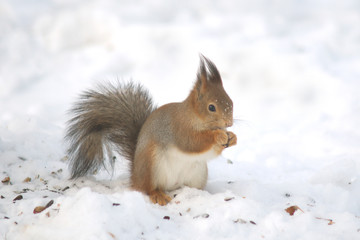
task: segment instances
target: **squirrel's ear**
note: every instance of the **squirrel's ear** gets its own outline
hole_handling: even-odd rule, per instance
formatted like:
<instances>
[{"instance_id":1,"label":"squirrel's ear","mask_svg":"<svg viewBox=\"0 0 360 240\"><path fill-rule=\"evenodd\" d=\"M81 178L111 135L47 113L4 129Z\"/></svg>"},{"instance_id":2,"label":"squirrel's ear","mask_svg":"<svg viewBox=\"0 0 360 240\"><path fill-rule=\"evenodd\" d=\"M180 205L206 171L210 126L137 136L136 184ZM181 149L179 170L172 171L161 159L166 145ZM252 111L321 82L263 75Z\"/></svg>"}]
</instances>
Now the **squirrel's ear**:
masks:
<instances>
[{"instance_id":1,"label":"squirrel's ear","mask_svg":"<svg viewBox=\"0 0 360 240\"><path fill-rule=\"evenodd\" d=\"M205 55L200 54L200 64L197 76L197 82L196 84L199 91L202 87L206 88L207 83L209 82L222 85L222 80L219 72L217 68L213 62L204 56Z\"/></svg>"},{"instance_id":2,"label":"squirrel's ear","mask_svg":"<svg viewBox=\"0 0 360 240\"><path fill-rule=\"evenodd\" d=\"M209 73L207 79L208 81L214 83L223 85L222 84L222 80L219 72L217 68L213 62L204 56L202 55L200 55L201 59L204 60L205 60L206 67Z\"/></svg>"},{"instance_id":3,"label":"squirrel's ear","mask_svg":"<svg viewBox=\"0 0 360 240\"><path fill-rule=\"evenodd\" d=\"M198 93L199 99L201 96L203 92L204 94L209 83L218 84L222 85L222 82L220 74L214 63L204 56L204 55L200 54L200 62L199 69L197 75L197 80L195 86Z\"/></svg>"}]
</instances>

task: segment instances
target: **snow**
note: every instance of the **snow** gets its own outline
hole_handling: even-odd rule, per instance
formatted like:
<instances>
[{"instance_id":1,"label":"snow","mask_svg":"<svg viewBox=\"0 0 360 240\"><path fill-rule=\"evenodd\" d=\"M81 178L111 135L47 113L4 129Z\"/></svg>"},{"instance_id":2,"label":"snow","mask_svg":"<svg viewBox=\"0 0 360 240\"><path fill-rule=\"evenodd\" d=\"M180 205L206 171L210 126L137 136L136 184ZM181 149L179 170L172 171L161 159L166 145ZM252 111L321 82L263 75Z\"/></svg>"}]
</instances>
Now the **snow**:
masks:
<instances>
[{"instance_id":1,"label":"snow","mask_svg":"<svg viewBox=\"0 0 360 240\"><path fill-rule=\"evenodd\" d=\"M360 239L360 99L360 27L360 4L357 0L275 1L175 1L155 0L123 1L46 0L28 1L13 0L0 2L0 180L10 177L10 183L0 183L0 239L280 239ZM236 121L232 129L238 136L238 145L225 151L222 157L209 162L209 179L205 190L185 188L172 191L173 201L165 207L151 204L148 197L128 188L127 162L118 161L114 172L101 171L96 176L70 181L63 135L68 110L80 92L101 82L119 79L139 81L148 88L159 105L184 99L192 86L198 66L200 52L214 61L222 74L225 88L233 100ZM52 200L53 204L42 212L34 215L35 206L44 206ZM284 210L292 206L300 207L292 216ZM13 201L18 195L24 196L21 200Z\"/></svg>"}]
</instances>

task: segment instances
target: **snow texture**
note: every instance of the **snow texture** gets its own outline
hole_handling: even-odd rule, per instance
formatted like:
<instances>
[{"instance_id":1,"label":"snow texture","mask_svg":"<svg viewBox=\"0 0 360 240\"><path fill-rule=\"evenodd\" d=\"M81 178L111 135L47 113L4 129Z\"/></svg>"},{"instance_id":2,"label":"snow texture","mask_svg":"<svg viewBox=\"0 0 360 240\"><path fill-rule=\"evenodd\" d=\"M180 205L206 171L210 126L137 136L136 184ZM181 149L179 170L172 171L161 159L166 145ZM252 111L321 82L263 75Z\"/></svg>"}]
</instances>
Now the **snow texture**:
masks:
<instances>
[{"instance_id":1,"label":"snow texture","mask_svg":"<svg viewBox=\"0 0 360 240\"><path fill-rule=\"evenodd\" d=\"M109 240L116 239L360 239L360 2L356 0L253 1L237 0L222 1L112 0L74 0L1 0L0 5L0 179L5 182L0 184L0 239L8 240L47 239ZM226 90L233 100L236 121L232 129L238 136L238 145L225 151L222 157L209 162L209 181L204 191L184 187L171 193L176 198L166 207L151 204L147 196L129 189L127 163L118 158L114 172L104 170L93 176L70 182L65 146L63 138L68 109L80 93L99 82L116 80L125 81L132 79L146 85L159 105L184 99L193 85L199 61L199 52L213 60L221 72ZM48 204L52 199L54 203L39 214L32 213L36 207ZM292 216L284 210L292 206L300 208ZM23 196L21 200L13 200L19 195Z\"/></svg>"}]
</instances>

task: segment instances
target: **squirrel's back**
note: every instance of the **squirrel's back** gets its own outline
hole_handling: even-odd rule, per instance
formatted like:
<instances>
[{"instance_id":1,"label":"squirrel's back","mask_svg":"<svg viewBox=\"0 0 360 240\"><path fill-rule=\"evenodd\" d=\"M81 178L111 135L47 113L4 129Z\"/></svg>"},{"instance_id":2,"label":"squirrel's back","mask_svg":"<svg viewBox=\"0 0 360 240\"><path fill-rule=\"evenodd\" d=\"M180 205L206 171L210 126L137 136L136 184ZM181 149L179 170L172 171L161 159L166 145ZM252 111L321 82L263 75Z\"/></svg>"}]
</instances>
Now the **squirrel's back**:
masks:
<instances>
[{"instance_id":1,"label":"squirrel's back","mask_svg":"<svg viewBox=\"0 0 360 240\"><path fill-rule=\"evenodd\" d=\"M140 130L145 121L155 108L152 100L148 92L141 85L132 83L124 84L117 83L117 86L110 84L104 85L100 85L96 91L92 90L87 91L82 94L79 100L70 111L73 117L69 120L66 134L66 138L70 146L68 152L71 164L71 178L77 178L92 173L104 165L105 158L107 157L111 165L113 164L111 147L115 147L126 159L132 161L134 157L137 140Z\"/></svg>"}]
</instances>

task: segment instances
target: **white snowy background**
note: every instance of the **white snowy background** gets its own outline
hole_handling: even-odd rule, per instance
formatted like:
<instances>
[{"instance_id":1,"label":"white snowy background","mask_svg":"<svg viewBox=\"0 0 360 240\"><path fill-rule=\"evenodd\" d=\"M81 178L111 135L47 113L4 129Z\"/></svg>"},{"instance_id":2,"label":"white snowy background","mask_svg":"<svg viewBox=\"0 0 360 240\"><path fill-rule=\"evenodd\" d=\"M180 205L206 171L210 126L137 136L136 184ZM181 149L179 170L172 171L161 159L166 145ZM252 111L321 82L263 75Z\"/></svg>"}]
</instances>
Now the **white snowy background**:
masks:
<instances>
[{"instance_id":1,"label":"white snowy background","mask_svg":"<svg viewBox=\"0 0 360 240\"><path fill-rule=\"evenodd\" d=\"M230 1L107 0L0 0L0 181L0 239L8 240L17 239L82 239L86 240L113 239L360 239L360 2L356 0L310 0L298 1L280 0ZM195 79L200 52L214 61L222 74L225 88L234 101L236 123L232 129L238 135L238 145L225 151L222 157L209 162L209 181L204 191L186 188L175 191L176 198L166 207L151 204L146 196L129 189L126 162L118 161L114 174L102 171L96 176L70 181L63 138L67 111L80 93L99 82L115 80L127 81L131 79L142 83L148 88L159 105L185 99ZM35 207L47 205L51 200L52 205L40 213L34 214ZM300 208L292 216L284 210L293 206Z\"/></svg>"}]
</instances>

